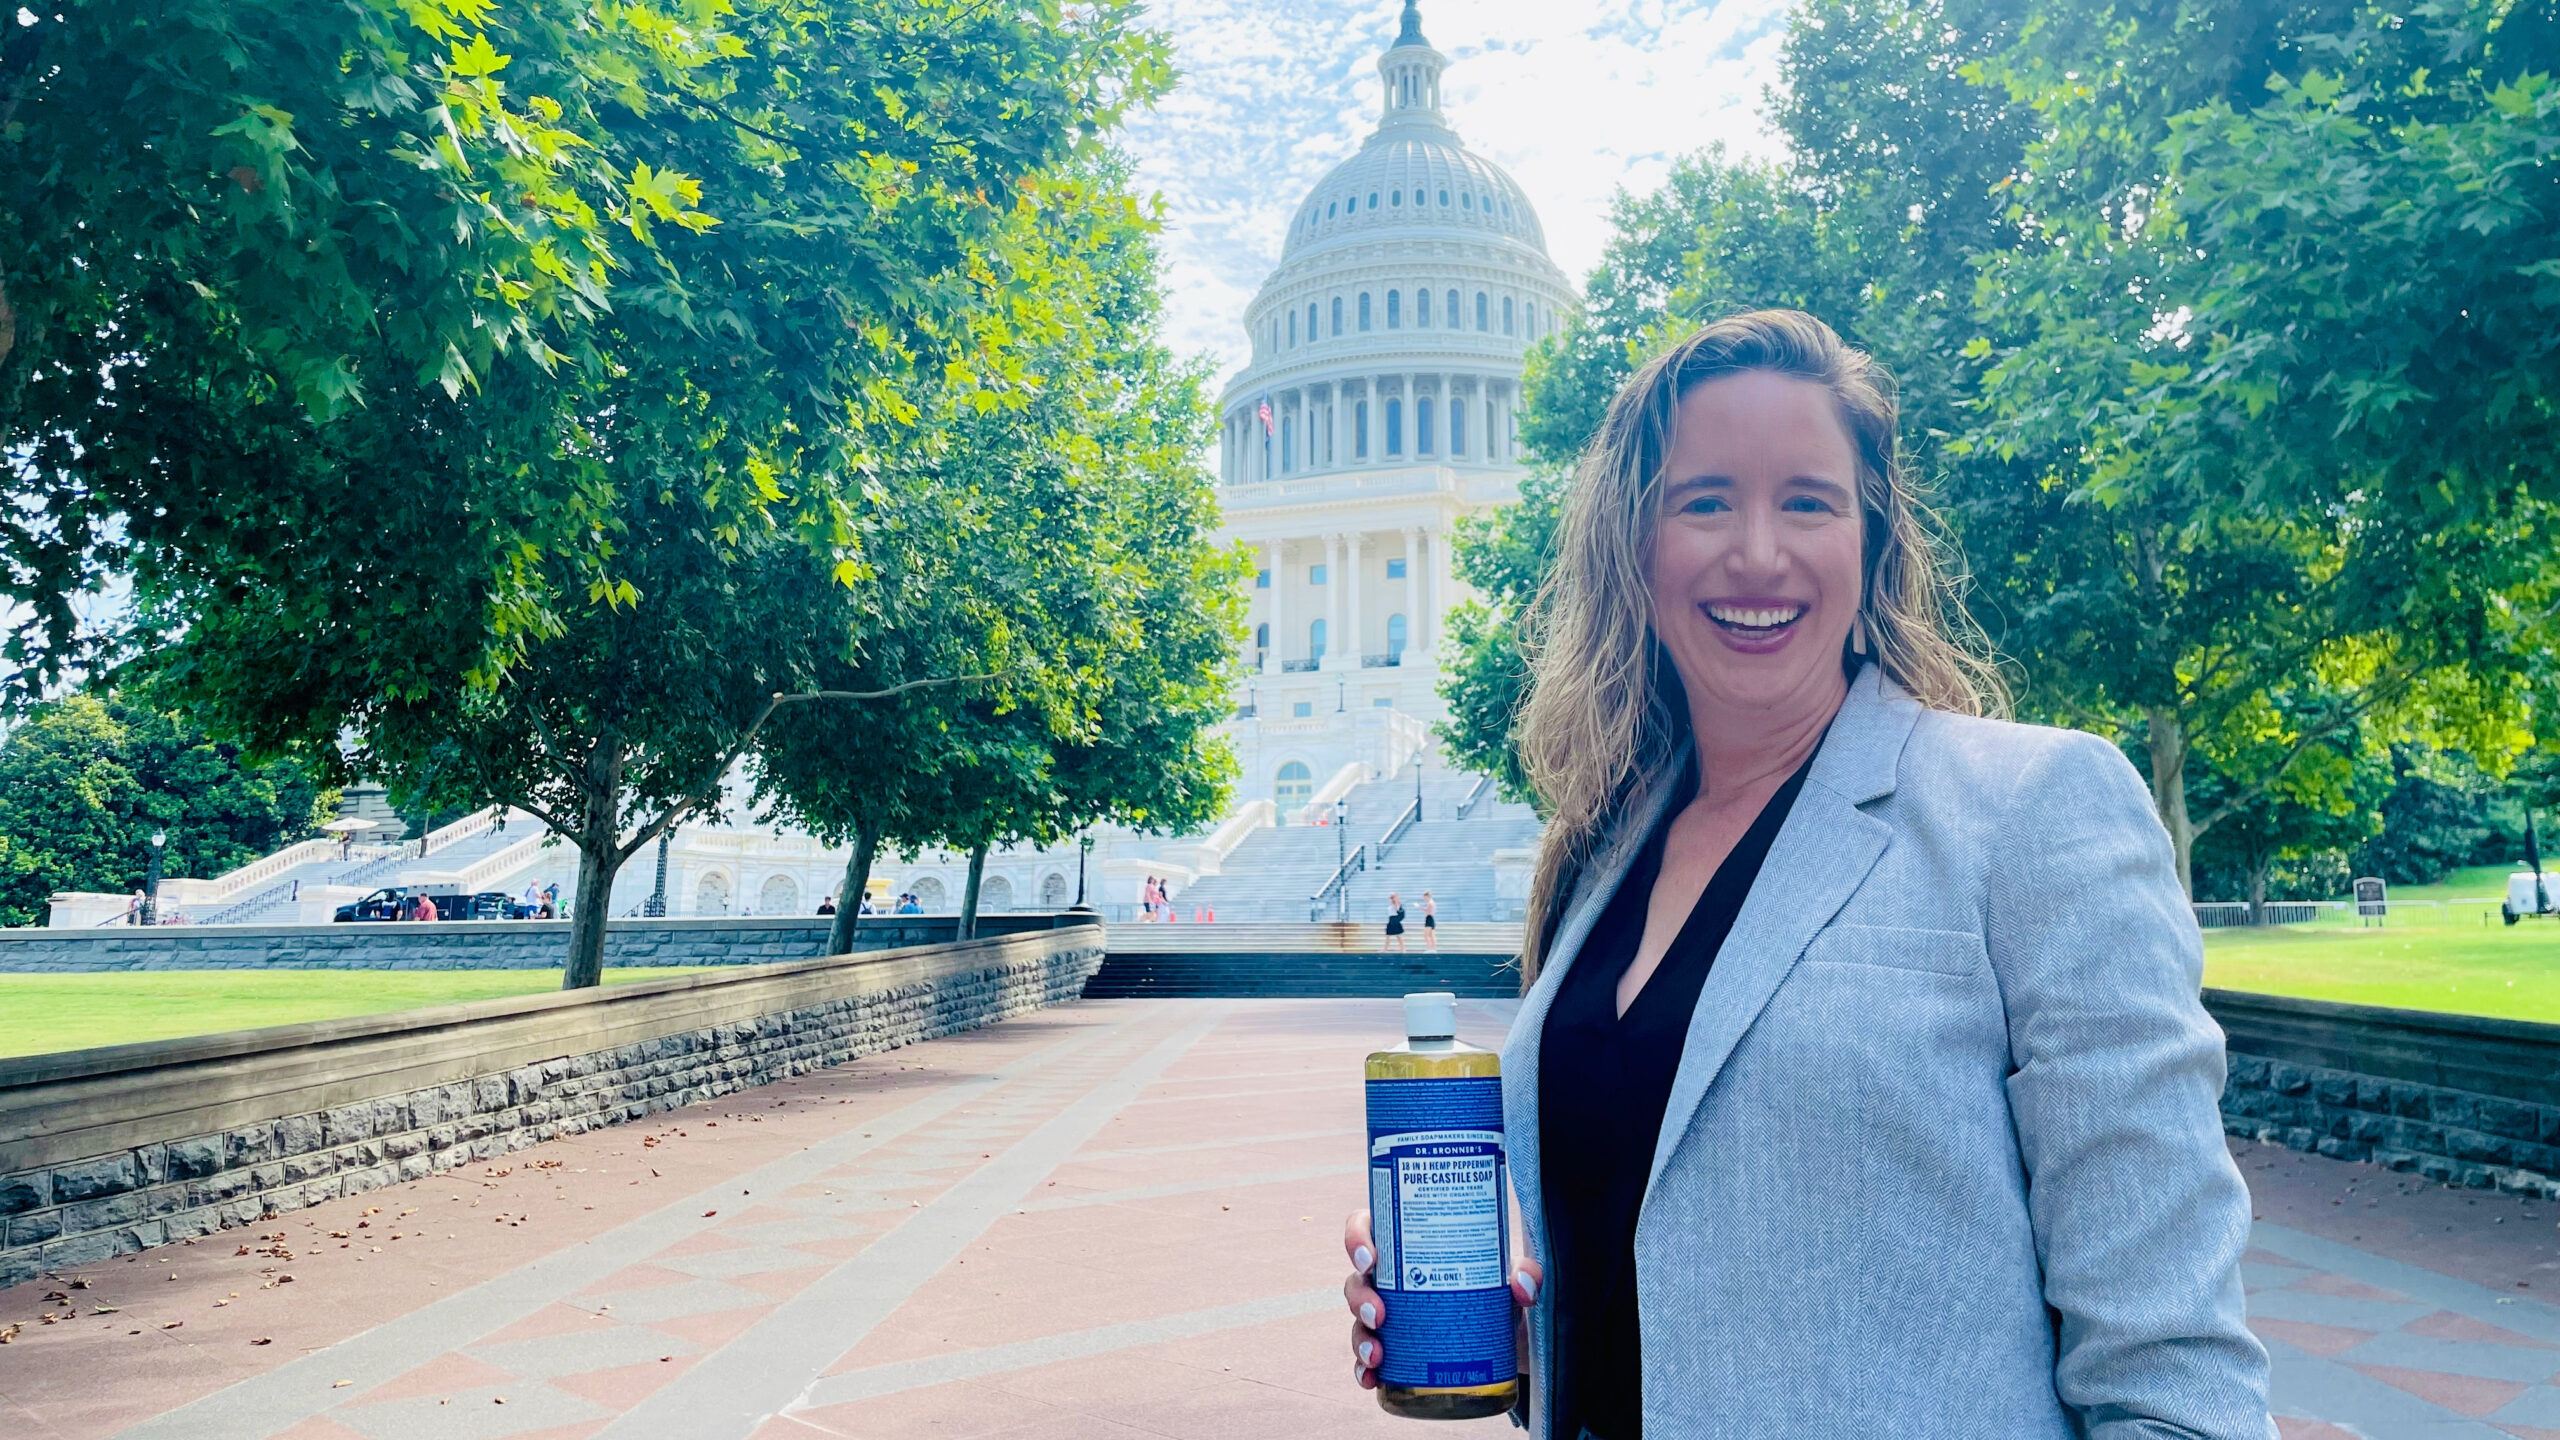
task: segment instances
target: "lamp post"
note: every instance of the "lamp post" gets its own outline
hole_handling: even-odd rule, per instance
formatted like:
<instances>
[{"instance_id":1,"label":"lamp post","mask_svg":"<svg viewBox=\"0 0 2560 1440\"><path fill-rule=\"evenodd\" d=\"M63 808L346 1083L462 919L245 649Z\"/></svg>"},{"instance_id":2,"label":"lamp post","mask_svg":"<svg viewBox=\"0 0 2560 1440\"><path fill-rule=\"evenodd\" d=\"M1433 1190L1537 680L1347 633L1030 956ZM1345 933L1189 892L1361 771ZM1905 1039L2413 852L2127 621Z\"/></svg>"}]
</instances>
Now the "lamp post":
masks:
<instances>
[{"instance_id":1,"label":"lamp post","mask_svg":"<svg viewBox=\"0 0 2560 1440\"><path fill-rule=\"evenodd\" d=\"M1079 868L1075 906L1080 908L1086 905L1086 878L1087 860L1093 845L1093 840L1089 833L1080 837L1079 846Z\"/></svg>"},{"instance_id":2,"label":"lamp post","mask_svg":"<svg viewBox=\"0 0 2560 1440\"><path fill-rule=\"evenodd\" d=\"M1337 713L1341 713L1347 709L1347 680L1338 677L1338 696Z\"/></svg>"},{"instance_id":3,"label":"lamp post","mask_svg":"<svg viewBox=\"0 0 2560 1440\"><path fill-rule=\"evenodd\" d=\"M644 915L653 918L663 918L667 913L666 885L668 872L670 837L669 832L662 831L657 841L655 887L643 910Z\"/></svg>"},{"instance_id":4,"label":"lamp post","mask_svg":"<svg viewBox=\"0 0 2560 1440\"><path fill-rule=\"evenodd\" d=\"M148 926L157 925L156 902L157 889L161 878L167 837L164 829L155 829L148 841L149 851L143 904L141 908L140 924Z\"/></svg>"},{"instance_id":5,"label":"lamp post","mask_svg":"<svg viewBox=\"0 0 2560 1440\"><path fill-rule=\"evenodd\" d=\"M1336 877L1337 911L1338 920L1347 922L1347 876L1342 872L1347 863L1347 798L1338 796L1334 804L1333 822L1337 833L1338 863Z\"/></svg>"},{"instance_id":6,"label":"lamp post","mask_svg":"<svg viewBox=\"0 0 2560 1440\"><path fill-rule=\"evenodd\" d=\"M1424 756L1421 751L1417 750L1414 757L1416 776L1416 819L1418 823L1422 818Z\"/></svg>"}]
</instances>

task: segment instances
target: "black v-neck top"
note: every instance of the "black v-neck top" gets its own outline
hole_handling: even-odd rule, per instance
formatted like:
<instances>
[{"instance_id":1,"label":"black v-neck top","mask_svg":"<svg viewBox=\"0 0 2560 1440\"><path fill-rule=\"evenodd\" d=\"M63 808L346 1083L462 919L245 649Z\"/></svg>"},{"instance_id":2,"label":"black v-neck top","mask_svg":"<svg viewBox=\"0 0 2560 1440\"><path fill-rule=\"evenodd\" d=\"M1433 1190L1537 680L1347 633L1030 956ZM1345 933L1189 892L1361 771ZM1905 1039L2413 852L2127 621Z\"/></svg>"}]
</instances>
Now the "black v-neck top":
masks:
<instances>
[{"instance_id":1,"label":"black v-neck top","mask_svg":"<svg viewBox=\"0 0 2560 1440\"><path fill-rule=\"evenodd\" d=\"M1561 981L1541 1035L1539 1082L1541 1170L1550 1247L1547 1282L1555 1294L1554 1360L1549 1404L1558 1440L1589 1432L1600 1440L1639 1440L1643 1424L1634 1235L1667 1103L1702 987L1812 766L1810 759L1782 785L1715 872L1669 949L1622 1018L1617 1014L1617 987L1640 947L1672 811L1658 824Z\"/></svg>"}]
</instances>

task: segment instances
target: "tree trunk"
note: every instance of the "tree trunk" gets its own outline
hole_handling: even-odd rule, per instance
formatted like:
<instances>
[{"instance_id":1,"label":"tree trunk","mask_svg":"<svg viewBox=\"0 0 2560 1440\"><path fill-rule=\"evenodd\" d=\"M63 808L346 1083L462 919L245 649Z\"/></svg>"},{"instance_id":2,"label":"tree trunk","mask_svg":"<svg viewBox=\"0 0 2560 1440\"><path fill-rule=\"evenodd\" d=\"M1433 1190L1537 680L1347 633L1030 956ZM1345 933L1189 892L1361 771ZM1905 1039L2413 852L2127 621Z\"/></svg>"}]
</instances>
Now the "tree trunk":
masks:
<instances>
[{"instance_id":1,"label":"tree trunk","mask_svg":"<svg viewBox=\"0 0 2560 1440\"><path fill-rule=\"evenodd\" d=\"M581 853L577 885L572 901L572 930L563 981L564 990L600 985L613 880L622 858L620 850L621 747L617 740L600 740L586 763L585 814L575 841Z\"/></svg>"},{"instance_id":2,"label":"tree trunk","mask_svg":"<svg viewBox=\"0 0 2560 1440\"><path fill-rule=\"evenodd\" d=\"M2274 856L2271 852L2253 857L2248 885L2249 923L2253 928L2266 925L2265 908L2268 882Z\"/></svg>"},{"instance_id":3,"label":"tree trunk","mask_svg":"<svg viewBox=\"0 0 2560 1440\"><path fill-rule=\"evenodd\" d=\"M858 920L880 837L878 825L866 823L858 827L837 900L837 910L832 922L825 954L832 956L852 953L858 932Z\"/></svg>"},{"instance_id":4,"label":"tree trunk","mask_svg":"<svg viewBox=\"0 0 2560 1440\"><path fill-rule=\"evenodd\" d=\"M2194 839L2184 784L2184 765L2188 749L2180 721L2172 708L2152 707L2147 712L2151 786L2159 816L2171 840L2178 879L2183 891L2193 900L2192 853Z\"/></svg>"},{"instance_id":5,"label":"tree trunk","mask_svg":"<svg viewBox=\"0 0 2560 1440\"><path fill-rule=\"evenodd\" d=\"M961 908L955 932L955 940L965 941L975 939L983 871L988 847L982 844L971 851Z\"/></svg>"}]
</instances>

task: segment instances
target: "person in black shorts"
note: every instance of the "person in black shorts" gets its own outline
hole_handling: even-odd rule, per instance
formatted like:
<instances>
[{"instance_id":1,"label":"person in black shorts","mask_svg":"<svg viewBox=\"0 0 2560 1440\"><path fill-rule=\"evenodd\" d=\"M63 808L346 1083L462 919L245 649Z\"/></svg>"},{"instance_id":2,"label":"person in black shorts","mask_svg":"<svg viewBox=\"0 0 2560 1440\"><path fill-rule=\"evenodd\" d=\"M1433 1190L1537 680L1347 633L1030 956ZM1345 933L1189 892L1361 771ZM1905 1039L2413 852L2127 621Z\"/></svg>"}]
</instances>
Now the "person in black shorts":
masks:
<instances>
[{"instance_id":1,"label":"person in black shorts","mask_svg":"<svg viewBox=\"0 0 2560 1440\"><path fill-rule=\"evenodd\" d=\"M1422 923L1425 934L1426 951L1437 954L1438 944L1436 930L1436 905L1431 891L1425 890L1421 896Z\"/></svg>"},{"instance_id":2,"label":"person in black shorts","mask_svg":"<svg viewBox=\"0 0 2560 1440\"><path fill-rule=\"evenodd\" d=\"M1385 927L1386 949L1394 953L1406 953L1405 928L1404 924L1406 911L1399 894L1391 892L1389 897L1390 911Z\"/></svg>"}]
</instances>

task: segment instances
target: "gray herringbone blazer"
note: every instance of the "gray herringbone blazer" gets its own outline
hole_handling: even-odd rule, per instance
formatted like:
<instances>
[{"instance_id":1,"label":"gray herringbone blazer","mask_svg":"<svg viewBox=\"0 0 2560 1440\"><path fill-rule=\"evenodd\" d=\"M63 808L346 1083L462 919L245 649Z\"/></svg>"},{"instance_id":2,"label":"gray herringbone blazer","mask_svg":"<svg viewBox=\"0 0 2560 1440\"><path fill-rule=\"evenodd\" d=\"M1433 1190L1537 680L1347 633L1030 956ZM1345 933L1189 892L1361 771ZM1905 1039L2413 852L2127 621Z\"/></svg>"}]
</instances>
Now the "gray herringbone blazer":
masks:
<instances>
[{"instance_id":1,"label":"gray herringbone blazer","mask_svg":"<svg viewBox=\"0 0 2560 1440\"><path fill-rule=\"evenodd\" d=\"M1928 712L1869 667L1854 684L1700 994L1661 1130L1636 1235L1646 1434L1654 1440L1956 1440L2270 1436L2266 1356L2244 1325L2239 1261L2252 1217L2218 1117L2224 1038L2200 1005L2201 942L2140 778L2111 744L2085 734ZM1540 1037L1555 989L1650 828L1676 797L1664 786L1650 813L1634 815L1578 886L1503 1053L1510 1160L1532 1254L1546 1255L1537 1103ZM1546 1440L1552 1298L1532 1310L1532 1433Z\"/></svg>"}]
</instances>

